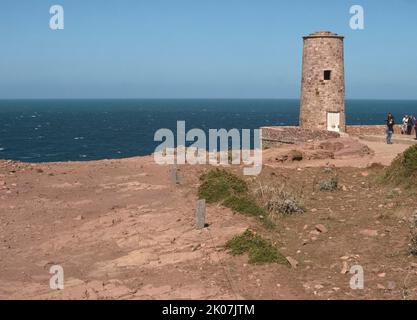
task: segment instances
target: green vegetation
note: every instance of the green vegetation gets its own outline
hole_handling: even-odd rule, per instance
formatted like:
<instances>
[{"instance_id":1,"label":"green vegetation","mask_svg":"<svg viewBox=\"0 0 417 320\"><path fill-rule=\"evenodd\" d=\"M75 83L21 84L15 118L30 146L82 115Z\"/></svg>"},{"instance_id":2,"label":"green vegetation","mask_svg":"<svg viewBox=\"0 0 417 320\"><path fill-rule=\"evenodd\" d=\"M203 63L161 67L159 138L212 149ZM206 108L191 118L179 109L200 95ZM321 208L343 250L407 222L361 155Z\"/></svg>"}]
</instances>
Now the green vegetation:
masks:
<instances>
[{"instance_id":1,"label":"green vegetation","mask_svg":"<svg viewBox=\"0 0 417 320\"><path fill-rule=\"evenodd\" d=\"M202 183L199 188L198 193L200 199L205 199L207 203L213 203L221 201L226 199L231 196L243 196L247 194L248 188L246 182L241 179L235 175L225 170L219 169L214 169L202 175L200 179Z\"/></svg>"},{"instance_id":2,"label":"green vegetation","mask_svg":"<svg viewBox=\"0 0 417 320\"><path fill-rule=\"evenodd\" d=\"M385 171L382 177L383 182L387 182L396 185L403 185L408 188L417 187L417 145L413 145L406 150L401 154L396 157L391 164Z\"/></svg>"},{"instance_id":3,"label":"green vegetation","mask_svg":"<svg viewBox=\"0 0 417 320\"><path fill-rule=\"evenodd\" d=\"M207 203L214 203L219 202L236 212L261 218L265 221L267 212L258 205L253 197L249 194L249 190L246 182L232 173L222 169L214 169L206 173L200 177L201 183L198 192L199 199L205 199Z\"/></svg>"},{"instance_id":4,"label":"green vegetation","mask_svg":"<svg viewBox=\"0 0 417 320\"><path fill-rule=\"evenodd\" d=\"M331 177L333 178L323 180L319 183L319 187L320 191L334 191L338 189L338 178L336 177Z\"/></svg>"},{"instance_id":5,"label":"green vegetation","mask_svg":"<svg viewBox=\"0 0 417 320\"><path fill-rule=\"evenodd\" d=\"M288 264L288 263L284 256L268 241L264 239L260 236L247 229L243 234L236 236L232 239L226 243L226 248L234 255L241 255L245 253L249 253L249 263L255 264L270 263L277 263Z\"/></svg>"},{"instance_id":6,"label":"green vegetation","mask_svg":"<svg viewBox=\"0 0 417 320\"><path fill-rule=\"evenodd\" d=\"M254 200L248 197L242 196L243 197L231 196L224 200L223 205L237 212L254 216L261 216L265 214L265 211L256 204Z\"/></svg>"}]
</instances>

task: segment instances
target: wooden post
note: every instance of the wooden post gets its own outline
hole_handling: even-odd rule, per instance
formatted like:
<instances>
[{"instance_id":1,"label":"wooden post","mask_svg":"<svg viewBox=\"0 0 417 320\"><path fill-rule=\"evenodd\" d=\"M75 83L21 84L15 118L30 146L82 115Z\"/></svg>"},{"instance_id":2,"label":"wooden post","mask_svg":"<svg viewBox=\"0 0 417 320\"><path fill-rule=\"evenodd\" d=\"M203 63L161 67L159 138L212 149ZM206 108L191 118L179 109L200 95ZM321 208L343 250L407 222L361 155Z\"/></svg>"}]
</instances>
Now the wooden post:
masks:
<instances>
[{"instance_id":1,"label":"wooden post","mask_svg":"<svg viewBox=\"0 0 417 320\"><path fill-rule=\"evenodd\" d=\"M205 199L202 199L197 201L196 216L196 223L197 229L203 229L205 226L205 220L206 208L206 204Z\"/></svg>"},{"instance_id":2,"label":"wooden post","mask_svg":"<svg viewBox=\"0 0 417 320\"><path fill-rule=\"evenodd\" d=\"M179 180L178 170L176 165L174 165L171 170L171 180L174 185L176 185L180 184L180 178Z\"/></svg>"}]
</instances>

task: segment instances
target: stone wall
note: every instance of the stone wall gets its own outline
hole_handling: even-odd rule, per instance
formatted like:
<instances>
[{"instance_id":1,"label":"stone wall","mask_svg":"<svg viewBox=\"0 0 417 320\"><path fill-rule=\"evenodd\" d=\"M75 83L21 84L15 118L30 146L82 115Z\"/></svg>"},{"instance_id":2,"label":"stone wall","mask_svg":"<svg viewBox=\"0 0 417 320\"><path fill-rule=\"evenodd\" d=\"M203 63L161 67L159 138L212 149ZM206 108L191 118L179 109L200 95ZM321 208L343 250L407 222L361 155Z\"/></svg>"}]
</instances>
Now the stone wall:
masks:
<instances>
[{"instance_id":1,"label":"stone wall","mask_svg":"<svg viewBox=\"0 0 417 320\"><path fill-rule=\"evenodd\" d=\"M319 130L303 129L299 127L285 126L279 126L275 127L262 127L262 137L264 142L276 144L294 144L303 143L309 141L317 141L324 140L332 138L336 138L340 136L338 132L331 132L323 130Z\"/></svg>"},{"instance_id":2,"label":"stone wall","mask_svg":"<svg viewBox=\"0 0 417 320\"><path fill-rule=\"evenodd\" d=\"M301 95L300 122L300 126L305 129L310 129L327 130L327 112L340 112L340 131L345 131L345 109L344 54L343 37L329 32L318 32L304 37ZM324 80L324 70L331 70L331 80Z\"/></svg>"},{"instance_id":3,"label":"stone wall","mask_svg":"<svg viewBox=\"0 0 417 320\"><path fill-rule=\"evenodd\" d=\"M347 125L346 128L346 133L357 136L364 135L385 135L386 133L386 125ZM395 125L394 130L394 134L400 134L401 132L401 125Z\"/></svg>"},{"instance_id":4,"label":"stone wall","mask_svg":"<svg viewBox=\"0 0 417 320\"><path fill-rule=\"evenodd\" d=\"M271 142L283 144L292 144L303 143L309 141L318 141L340 137L339 133L322 130L317 130L305 129L293 126L275 126L271 127L262 127L262 137L264 142ZM374 135L386 135L386 125L346 125L346 133L353 136ZM401 125L395 125L394 132L396 134L401 134Z\"/></svg>"}]
</instances>

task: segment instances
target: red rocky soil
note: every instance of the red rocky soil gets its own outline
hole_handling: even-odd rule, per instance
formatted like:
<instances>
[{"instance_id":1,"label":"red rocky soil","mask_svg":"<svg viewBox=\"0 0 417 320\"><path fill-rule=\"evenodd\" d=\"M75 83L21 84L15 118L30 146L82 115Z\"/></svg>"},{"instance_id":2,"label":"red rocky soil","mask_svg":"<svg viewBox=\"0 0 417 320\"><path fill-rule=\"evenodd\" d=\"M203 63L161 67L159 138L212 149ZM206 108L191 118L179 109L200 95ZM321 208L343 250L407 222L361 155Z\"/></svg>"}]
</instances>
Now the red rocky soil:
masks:
<instances>
[{"instance_id":1,"label":"red rocky soil","mask_svg":"<svg viewBox=\"0 0 417 320\"><path fill-rule=\"evenodd\" d=\"M299 147L304 159L293 160L279 158L293 150L292 146L265 150L263 171L256 181L282 185L303 197L306 213L278 219L276 230L267 230L255 219L241 215L219 205L207 205L207 228L200 230L195 229L195 211L199 175L209 168L205 166L180 166L181 185L174 185L171 180L170 167L156 165L150 156L119 160L34 164L0 161L0 299L178 299L182 298L205 299L417 299L417 258L409 256L410 225L417 208L415 200L407 190L380 185L375 178L383 170L378 166L367 167L382 156L384 165L407 146L388 146L376 143L369 149L357 141L346 138L334 138L323 144L316 142ZM225 242L249 227L272 240L282 253L298 263L296 268L277 264L249 265L247 256L232 257L223 248ZM50 266L59 264L64 268L65 287L62 291L49 288ZM349 268L360 264L364 270L364 290L351 290ZM318 191L317 182L337 173L340 187L335 193ZM330 173L322 168L327 165L334 166ZM231 168L240 175L241 168Z\"/></svg>"}]
</instances>

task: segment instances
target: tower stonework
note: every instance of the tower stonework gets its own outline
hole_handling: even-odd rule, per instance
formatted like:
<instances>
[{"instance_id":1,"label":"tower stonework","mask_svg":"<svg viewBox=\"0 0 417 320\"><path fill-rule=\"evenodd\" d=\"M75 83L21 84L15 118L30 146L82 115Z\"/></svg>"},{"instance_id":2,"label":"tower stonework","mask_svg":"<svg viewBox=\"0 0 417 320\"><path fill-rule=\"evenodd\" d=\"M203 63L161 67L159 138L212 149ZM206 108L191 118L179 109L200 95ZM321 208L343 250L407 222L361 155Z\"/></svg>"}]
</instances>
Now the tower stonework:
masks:
<instances>
[{"instance_id":1,"label":"tower stonework","mask_svg":"<svg viewBox=\"0 0 417 320\"><path fill-rule=\"evenodd\" d=\"M345 92L344 69L344 45L343 41L344 37L330 32L316 32L304 37L301 96L300 119L300 127L304 129L338 131L345 132Z\"/></svg>"}]
</instances>

